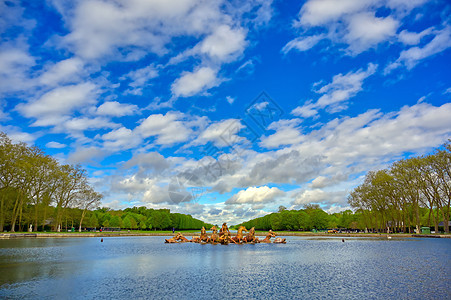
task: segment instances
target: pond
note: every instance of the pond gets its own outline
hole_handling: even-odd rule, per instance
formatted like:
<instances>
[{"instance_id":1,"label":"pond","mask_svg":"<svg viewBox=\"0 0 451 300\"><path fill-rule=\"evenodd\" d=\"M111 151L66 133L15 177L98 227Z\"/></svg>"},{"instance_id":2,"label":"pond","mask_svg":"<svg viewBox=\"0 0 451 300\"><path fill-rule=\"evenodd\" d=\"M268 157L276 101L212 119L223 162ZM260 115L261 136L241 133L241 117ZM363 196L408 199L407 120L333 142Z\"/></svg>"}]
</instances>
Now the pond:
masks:
<instances>
[{"instance_id":1,"label":"pond","mask_svg":"<svg viewBox=\"0 0 451 300\"><path fill-rule=\"evenodd\" d=\"M164 237L120 237L98 238L57 238L0 240L0 298L42 299L46 298L69 299L134 299L138 298L157 299L307 299L451 299L451 239L406 238L402 239L362 238L339 238L293 237L289 236L286 244L231 245L164 244Z\"/></svg>"}]
</instances>

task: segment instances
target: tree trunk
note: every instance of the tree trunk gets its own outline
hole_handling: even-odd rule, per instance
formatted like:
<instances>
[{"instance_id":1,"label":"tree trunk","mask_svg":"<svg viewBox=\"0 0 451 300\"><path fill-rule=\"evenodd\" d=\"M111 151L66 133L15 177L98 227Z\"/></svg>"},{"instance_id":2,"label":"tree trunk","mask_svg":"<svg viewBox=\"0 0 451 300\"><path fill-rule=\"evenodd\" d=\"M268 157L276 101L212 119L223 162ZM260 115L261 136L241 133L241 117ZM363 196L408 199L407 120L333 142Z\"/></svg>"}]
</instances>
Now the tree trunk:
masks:
<instances>
[{"instance_id":1,"label":"tree trunk","mask_svg":"<svg viewBox=\"0 0 451 300\"><path fill-rule=\"evenodd\" d=\"M19 204L21 201L20 192L18 192L17 195L13 210L13 212L11 222L11 232L15 232L15 224L18 216L19 210Z\"/></svg>"},{"instance_id":2,"label":"tree trunk","mask_svg":"<svg viewBox=\"0 0 451 300\"><path fill-rule=\"evenodd\" d=\"M444 226L444 230L447 235L449 232L449 220L445 217L445 213L443 208L441 211L442 211L442 214Z\"/></svg>"},{"instance_id":3,"label":"tree trunk","mask_svg":"<svg viewBox=\"0 0 451 300\"><path fill-rule=\"evenodd\" d=\"M45 229L45 225L46 217L47 208L45 205L43 214L42 227L42 231L46 230Z\"/></svg>"},{"instance_id":4,"label":"tree trunk","mask_svg":"<svg viewBox=\"0 0 451 300\"><path fill-rule=\"evenodd\" d=\"M416 233L419 234L420 234L420 223L419 208L418 199L415 203L415 209L416 225Z\"/></svg>"},{"instance_id":5,"label":"tree trunk","mask_svg":"<svg viewBox=\"0 0 451 300\"><path fill-rule=\"evenodd\" d=\"M23 228L22 219L23 211L23 207L21 204L19 214L19 221L18 226L19 224L19 230L20 232L24 231Z\"/></svg>"},{"instance_id":6,"label":"tree trunk","mask_svg":"<svg viewBox=\"0 0 451 300\"><path fill-rule=\"evenodd\" d=\"M79 232L81 232L82 224L84 218L86 213L86 209L84 209L82 213L82 214L79 226Z\"/></svg>"},{"instance_id":7,"label":"tree trunk","mask_svg":"<svg viewBox=\"0 0 451 300\"><path fill-rule=\"evenodd\" d=\"M34 226L33 230L36 231L37 231L38 227L38 205L36 202L35 207L35 211L34 222Z\"/></svg>"},{"instance_id":8,"label":"tree trunk","mask_svg":"<svg viewBox=\"0 0 451 300\"><path fill-rule=\"evenodd\" d=\"M4 218L5 214L4 209L4 196L2 192L0 195L0 232L3 232L4 228Z\"/></svg>"}]
</instances>

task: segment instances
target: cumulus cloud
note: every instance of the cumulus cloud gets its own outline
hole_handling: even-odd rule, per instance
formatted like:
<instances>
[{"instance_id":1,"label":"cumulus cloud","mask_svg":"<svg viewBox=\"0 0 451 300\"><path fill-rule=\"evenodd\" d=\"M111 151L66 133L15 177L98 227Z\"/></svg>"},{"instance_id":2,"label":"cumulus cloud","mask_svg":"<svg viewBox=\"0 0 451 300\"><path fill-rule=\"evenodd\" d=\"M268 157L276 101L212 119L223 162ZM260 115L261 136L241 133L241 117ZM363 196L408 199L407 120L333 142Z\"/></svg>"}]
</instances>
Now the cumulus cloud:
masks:
<instances>
[{"instance_id":1,"label":"cumulus cloud","mask_svg":"<svg viewBox=\"0 0 451 300\"><path fill-rule=\"evenodd\" d=\"M317 101L313 103L310 101L306 102L303 106L299 106L292 110L292 114L296 116L300 116L305 118L314 117L318 114L318 110L326 108L330 113L338 112L347 109L347 101L351 98L356 96L359 92L363 90L363 82L369 77L375 73L378 66L369 62L367 70L360 69L356 71L351 71L346 74L339 74L334 76L331 83L326 84L314 92L322 95Z\"/></svg>"},{"instance_id":2,"label":"cumulus cloud","mask_svg":"<svg viewBox=\"0 0 451 300\"><path fill-rule=\"evenodd\" d=\"M131 159L124 163L124 168L138 167L139 171L138 173L141 177L150 171L155 171L156 173L160 173L170 167L170 164L168 160L158 152L151 152L147 153L141 153L134 155Z\"/></svg>"},{"instance_id":3,"label":"cumulus cloud","mask_svg":"<svg viewBox=\"0 0 451 300\"><path fill-rule=\"evenodd\" d=\"M39 133L31 134L27 132L21 131L23 130L19 127L11 125L3 126L0 123L0 131L5 132L8 136L14 143L18 143L23 142L32 145L35 141L40 135Z\"/></svg>"},{"instance_id":4,"label":"cumulus cloud","mask_svg":"<svg viewBox=\"0 0 451 300\"><path fill-rule=\"evenodd\" d=\"M218 147L227 147L232 146L242 141L244 138L237 135L240 130L244 127L238 119L228 119L210 124L207 128L200 133L198 137L192 144L198 145L202 145L207 143L211 141Z\"/></svg>"},{"instance_id":5,"label":"cumulus cloud","mask_svg":"<svg viewBox=\"0 0 451 300\"><path fill-rule=\"evenodd\" d=\"M52 121L57 121L60 117L71 114L75 110L96 103L97 87L95 84L88 82L81 84L62 86L53 89L38 98L27 103L18 104L16 108L23 116L37 119L36 126L58 125Z\"/></svg>"},{"instance_id":6,"label":"cumulus cloud","mask_svg":"<svg viewBox=\"0 0 451 300\"><path fill-rule=\"evenodd\" d=\"M103 149L93 146L89 146L91 147L79 147L74 150L76 151L71 152L67 158L68 162L73 164L92 163L95 165L100 163L101 160L108 155L108 152L107 152Z\"/></svg>"},{"instance_id":7,"label":"cumulus cloud","mask_svg":"<svg viewBox=\"0 0 451 300\"><path fill-rule=\"evenodd\" d=\"M347 180L348 176L344 174L340 173L338 173L331 176L323 176L321 175L317 177L313 180L309 186L314 189L318 189L323 188L330 186L332 186L336 184Z\"/></svg>"},{"instance_id":8,"label":"cumulus cloud","mask_svg":"<svg viewBox=\"0 0 451 300\"><path fill-rule=\"evenodd\" d=\"M204 211L202 217L208 220L222 220L239 221L263 215L274 202L291 204L298 207L310 203L321 203L324 208L346 207L346 195L353 186L360 183L360 174L372 169L383 167L390 163L393 159L406 152L421 153L425 150L441 144L451 133L449 116L451 112L451 105L434 106L424 102L411 106L405 106L400 110L384 114L377 110L372 110L353 117L340 117L320 126L314 131L304 134L304 140L297 144L289 145L279 150L259 153L249 150L242 153L240 158L233 156L229 167L213 175L205 173L215 161L205 158L201 160L164 157L161 153L153 152L137 154L129 161L124 164L124 168L133 175L120 184L115 183L113 188L120 188L134 199L153 205L169 205L181 211L184 204L195 204L192 189L200 185L207 188L207 193L215 191L228 192L233 188L242 187L241 191L230 197L223 205L216 203L214 207L205 205L195 208ZM289 120L282 120L271 125L272 130L283 130L287 127L296 126L302 131L302 123ZM298 185L300 189L286 194L276 187L270 188L268 184L289 183ZM178 177L183 182L169 189L168 182Z\"/></svg>"},{"instance_id":9,"label":"cumulus cloud","mask_svg":"<svg viewBox=\"0 0 451 300\"><path fill-rule=\"evenodd\" d=\"M306 190L298 194L292 203L292 205L301 206L312 203L316 203L317 204L321 203L325 203L329 206L332 204L347 204L347 198L348 191L341 191L327 192L323 190L319 189L312 189L310 190Z\"/></svg>"},{"instance_id":10,"label":"cumulus cloud","mask_svg":"<svg viewBox=\"0 0 451 300\"><path fill-rule=\"evenodd\" d=\"M271 123L268 127L269 130L275 130L275 133L261 138L260 146L270 149L271 148L277 148L281 146L291 145L300 143L305 139L297 127L301 121L298 119L293 119L291 120L282 120L275 122Z\"/></svg>"},{"instance_id":11,"label":"cumulus cloud","mask_svg":"<svg viewBox=\"0 0 451 300\"><path fill-rule=\"evenodd\" d=\"M326 40L332 43L335 47L340 48L344 45L345 53L349 55L354 56L373 48L377 48L378 45L387 42L392 42L396 40L397 32L398 28L402 26L403 19L408 13L425 2L424 0L412 1L408 2L399 0L391 1L357 0L344 0L340 1L328 0L309 0L303 5L298 14L298 19L293 23L296 29L300 28L301 35L290 41L283 47L282 52L286 53L292 50L305 51L309 50L318 45L320 41ZM385 9L389 14L383 17L376 14L379 9Z\"/></svg>"},{"instance_id":12,"label":"cumulus cloud","mask_svg":"<svg viewBox=\"0 0 451 300\"><path fill-rule=\"evenodd\" d=\"M431 34L433 29L434 28L430 27L418 33L414 32L411 32L407 30L403 30L399 33L398 38L403 44L408 45L415 45L419 44L422 38Z\"/></svg>"},{"instance_id":13,"label":"cumulus cloud","mask_svg":"<svg viewBox=\"0 0 451 300\"><path fill-rule=\"evenodd\" d=\"M250 187L245 190L240 191L225 202L225 204L246 204L267 203L273 201L277 197L284 195L285 193L276 187L269 188L268 186L263 186L261 187Z\"/></svg>"},{"instance_id":14,"label":"cumulus cloud","mask_svg":"<svg viewBox=\"0 0 451 300\"><path fill-rule=\"evenodd\" d=\"M372 0L344 0L339 2L332 0L310 0L305 3L301 9L299 13L299 20L300 24L310 26L315 26L322 25L326 24L330 22L339 20L343 16L352 14L360 11L363 9L368 8L371 4Z\"/></svg>"},{"instance_id":15,"label":"cumulus cloud","mask_svg":"<svg viewBox=\"0 0 451 300\"><path fill-rule=\"evenodd\" d=\"M52 142L48 142L46 145L47 148L59 149L67 147L67 145L60 143L59 142L51 141Z\"/></svg>"},{"instance_id":16,"label":"cumulus cloud","mask_svg":"<svg viewBox=\"0 0 451 300\"><path fill-rule=\"evenodd\" d=\"M418 63L427 58L442 52L450 48L451 46L451 26L446 26L441 30L437 31L433 31L434 37L433 39L422 47L412 47L408 49L401 52L399 58L395 61L391 63L384 69L384 73L387 74L391 72L391 71L400 67L404 67L409 70L415 67Z\"/></svg>"},{"instance_id":17,"label":"cumulus cloud","mask_svg":"<svg viewBox=\"0 0 451 300\"><path fill-rule=\"evenodd\" d=\"M299 106L292 110L291 113L292 115L301 117L306 118L314 117L318 115L318 111L317 108L316 103L312 103L310 100L302 106Z\"/></svg>"},{"instance_id":18,"label":"cumulus cloud","mask_svg":"<svg viewBox=\"0 0 451 300\"><path fill-rule=\"evenodd\" d=\"M35 58L28 53L27 46L20 42L16 43L6 43L0 44L0 93L20 91L32 87L34 84L30 81L29 72L30 68L36 65Z\"/></svg>"},{"instance_id":19,"label":"cumulus cloud","mask_svg":"<svg viewBox=\"0 0 451 300\"><path fill-rule=\"evenodd\" d=\"M212 34L208 36L201 42L200 49L200 53L208 54L211 58L216 59L222 61L228 61L234 59L235 56L242 54L246 44L245 41L245 35L244 31L240 28L234 29L227 25L220 25L214 30Z\"/></svg>"},{"instance_id":20,"label":"cumulus cloud","mask_svg":"<svg viewBox=\"0 0 451 300\"><path fill-rule=\"evenodd\" d=\"M131 71L120 78L122 81L127 79L130 81L128 85L129 85L131 89L127 90L126 93L137 95L142 95L142 90L148 83L152 79L158 77L158 71L156 67L152 64L143 68Z\"/></svg>"},{"instance_id":21,"label":"cumulus cloud","mask_svg":"<svg viewBox=\"0 0 451 300\"><path fill-rule=\"evenodd\" d=\"M115 128L121 125L111 122L105 118L95 118L82 117L78 118L73 118L66 121L54 129L58 130L62 130L65 132L92 130L110 128Z\"/></svg>"},{"instance_id":22,"label":"cumulus cloud","mask_svg":"<svg viewBox=\"0 0 451 300\"><path fill-rule=\"evenodd\" d=\"M98 115L107 116L120 117L124 116L133 115L138 112L138 106L131 104L120 103L116 101L109 101L104 103L97 108L96 112Z\"/></svg>"},{"instance_id":23,"label":"cumulus cloud","mask_svg":"<svg viewBox=\"0 0 451 300\"><path fill-rule=\"evenodd\" d=\"M83 75L86 71L84 69L84 62L79 58L74 58L63 60L58 62L47 67L44 73L38 79L41 84L49 86L57 86L61 84L70 83L76 83L80 81Z\"/></svg>"},{"instance_id":24,"label":"cumulus cloud","mask_svg":"<svg viewBox=\"0 0 451 300\"><path fill-rule=\"evenodd\" d=\"M205 91L220 84L220 81L217 77L217 71L209 67L201 67L192 72L186 72L172 84L171 89L172 93L177 97L189 97L194 95L202 91Z\"/></svg>"},{"instance_id":25,"label":"cumulus cloud","mask_svg":"<svg viewBox=\"0 0 451 300\"><path fill-rule=\"evenodd\" d=\"M289 149L290 152L283 152L275 157L262 159L253 166L250 171L248 177L242 179L242 185L260 185L268 183L303 183L313 178L318 175L320 171L324 166L323 157L319 155L304 155L297 150Z\"/></svg>"},{"instance_id":26,"label":"cumulus cloud","mask_svg":"<svg viewBox=\"0 0 451 300\"><path fill-rule=\"evenodd\" d=\"M183 115L172 112L169 112L164 115L162 114L153 114L143 120L139 126L134 130L138 133L144 138L155 136L156 138L155 143L161 145L165 145L183 142L187 140L192 133L192 130L183 122L179 119Z\"/></svg>"},{"instance_id":27,"label":"cumulus cloud","mask_svg":"<svg viewBox=\"0 0 451 300\"><path fill-rule=\"evenodd\" d=\"M322 87L318 90L316 92L323 95L318 99L317 103L317 107L322 108L327 106L331 106L341 102L344 102L353 97L362 90L362 85L364 80L368 77L374 74L378 66L371 63L368 66L367 70L363 70L361 69L355 72L350 72L344 75L342 74L335 75L332 82Z\"/></svg>"},{"instance_id":28,"label":"cumulus cloud","mask_svg":"<svg viewBox=\"0 0 451 300\"><path fill-rule=\"evenodd\" d=\"M131 149L136 147L142 143L142 138L129 129L124 127L119 128L111 131L101 136L103 143L104 148L108 149L112 151L123 150Z\"/></svg>"},{"instance_id":29,"label":"cumulus cloud","mask_svg":"<svg viewBox=\"0 0 451 300\"><path fill-rule=\"evenodd\" d=\"M370 48L374 47L380 43L386 41L395 36L400 23L390 16L383 18L375 17L374 13L366 12L355 14L349 18L348 30L344 36L344 39L349 46L348 51L353 54L358 54L365 51Z\"/></svg>"}]
</instances>

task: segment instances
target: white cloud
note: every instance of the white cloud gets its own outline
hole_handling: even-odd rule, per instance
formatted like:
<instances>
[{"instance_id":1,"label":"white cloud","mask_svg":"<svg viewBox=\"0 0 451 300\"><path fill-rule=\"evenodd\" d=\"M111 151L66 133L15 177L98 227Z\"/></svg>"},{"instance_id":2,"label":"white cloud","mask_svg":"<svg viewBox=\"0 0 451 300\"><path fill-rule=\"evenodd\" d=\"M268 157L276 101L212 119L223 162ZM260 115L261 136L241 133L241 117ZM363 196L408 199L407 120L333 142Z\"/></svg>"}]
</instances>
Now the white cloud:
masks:
<instances>
[{"instance_id":1,"label":"white cloud","mask_svg":"<svg viewBox=\"0 0 451 300\"><path fill-rule=\"evenodd\" d=\"M303 136L301 135L299 131L294 128L288 127L280 129L276 131L276 133L262 139L261 143L259 144L263 147L268 148L277 148L283 145L289 145L296 144L302 141L303 140Z\"/></svg>"},{"instance_id":2,"label":"white cloud","mask_svg":"<svg viewBox=\"0 0 451 300\"><path fill-rule=\"evenodd\" d=\"M362 13L356 14L349 18L348 30L343 39L349 44L348 50L353 54L358 54L370 48L374 47L380 43L386 41L395 36L397 28L399 27L399 22L391 17L379 18L375 17L373 13L366 12Z\"/></svg>"},{"instance_id":3,"label":"white cloud","mask_svg":"<svg viewBox=\"0 0 451 300\"><path fill-rule=\"evenodd\" d=\"M147 138L153 136L157 136L155 143L161 145L168 145L176 143L184 142L189 138L192 133L191 128L178 119L184 117L180 114L174 113L173 112L169 112L164 115L160 114L155 114L151 115L142 121L142 122L139 126L135 128L135 131L140 134L143 138Z\"/></svg>"},{"instance_id":4,"label":"white cloud","mask_svg":"<svg viewBox=\"0 0 451 300\"><path fill-rule=\"evenodd\" d=\"M90 146L86 147L78 147L75 151L71 152L67 158L68 163L76 164L87 163L100 164L104 157L108 155L108 152L103 149L93 146Z\"/></svg>"},{"instance_id":5,"label":"white cloud","mask_svg":"<svg viewBox=\"0 0 451 300\"><path fill-rule=\"evenodd\" d=\"M297 127L301 121L298 119L292 119L290 120L282 120L275 122L271 123L268 127L269 130L275 130L275 133L261 138L260 146L270 149L271 148L278 148L283 145L283 146L297 144L304 140L304 136L302 135L300 131Z\"/></svg>"},{"instance_id":6,"label":"white cloud","mask_svg":"<svg viewBox=\"0 0 451 300\"><path fill-rule=\"evenodd\" d=\"M75 83L81 80L81 75L85 72L84 68L84 64L82 60L78 58L68 58L70 59L63 60L57 63L50 66L38 79L41 84L49 86L57 86L64 83Z\"/></svg>"},{"instance_id":7,"label":"white cloud","mask_svg":"<svg viewBox=\"0 0 451 300\"><path fill-rule=\"evenodd\" d=\"M79 56L91 59L119 54L125 58L139 59L149 51L161 55L170 51L167 47L174 37L183 36L189 36L198 37L204 35L210 36L203 42L203 51L222 60L235 52L240 52L244 46L244 33L241 29L230 26L239 20L257 16L254 22L260 22L269 18L270 6L271 2L256 1L251 4L237 6L231 5L225 5L220 1L201 1L185 0L163 1L132 1L120 0L115 2L83 1L74 6L70 6L55 0L53 1L59 9L72 32L63 38L62 43L67 46Z\"/></svg>"},{"instance_id":8,"label":"white cloud","mask_svg":"<svg viewBox=\"0 0 451 300\"><path fill-rule=\"evenodd\" d=\"M290 41L282 48L282 52L286 54L286 52L287 54L290 50L295 49L299 51L304 51L308 50L312 48L320 41L325 38L325 35L321 34L317 35L316 35L304 37L302 36Z\"/></svg>"},{"instance_id":9,"label":"white cloud","mask_svg":"<svg viewBox=\"0 0 451 300\"><path fill-rule=\"evenodd\" d=\"M21 43L16 44L10 43L0 44L0 93L21 91L25 89L29 88L33 85L30 81L28 72L35 64L35 58L31 56L25 46Z\"/></svg>"},{"instance_id":10,"label":"white cloud","mask_svg":"<svg viewBox=\"0 0 451 300\"><path fill-rule=\"evenodd\" d=\"M420 103L412 106L406 106L399 111L384 114L375 109L353 117L340 117L320 126L314 131L304 134L302 141L276 151L256 152L249 150L244 151L238 156L230 155L229 165L223 165L224 169L215 176L203 176L200 171L209 161L181 158L166 158L155 152L138 154L123 166L128 172L133 171L133 178L120 185L122 191L130 194L130 199L138 200L151 205L175 205L174 209L186 209L176 205L181 201L193 201L189 189L196 185L194 181L189 183L186 197L168 197L167 182L177 174L197 174L203 187L211 187L211 191L229 192L234 188L244 188L228 199L224 205L215 203L214 207L222 211L209 213L211 206L196 207L200 210L204 209L204 217L210 220L233 220L240 221L264 214L270 207L280 204L287 205L291 200L293 205L300 206L309 203L320 203L327 209L336 206L346 207L346 196L350 189L361 182L361 174L373 169L385 167L406 152L421 154L444 142L451 133L451 103L437 107L426 103ZM283 120L270 125L274 131L296 128L301 131L300 121ZM269 188L268 184L297 184L301 188L285 193L276 188ZM180 116L171 120L180 122L184 117ZM211 197L210 193L202 197ZM114 188L120 188L117 183Z\"/></svg>"},{"instance_id":11,"label":"white cloud","mask_svg":"<svg viewBox=\"0 0 451 300\"><path fill-rule=\"evenodd\" d=\"M0 131L5 132L8 136L14 143L18 143L23 142L33 146L34 141L42 134L38 133L30 133L22 131L22 129L16 126L9 125L5 126L0 125Z\"/></svg>"},{"instance_id":12,"label":"white cloud","mask_svg":"<svg viewBox=\"0 0 451 300\"><path fill-rule=\"evenodd\" d=\"M128 79L131 81L128 85L132 88L125 93L130 93L136 95L142 95L142 90L148 83L152 79L158 77L159 74L157 69L153 64L146 67L139 69L131 71L119 79L123 80Z\"/></svg>"},{"instance_id":13,"label":"white cloud","mask_svg":"<svg viewBox=\"0 0 451 300\"><path fill-rule=\"evenodd\" d=\"M241 28L233 29L226 25L221 25L216 28L212 34L207 37L201 42L200 49L200 53L208 54L211 58L216 59L220 61L228 61L232 60L237 56L242 54L246 45L245 38L245 34Z\"/></svg>"},{"instance_id":14,"label":"white cloud","mask_svg":"<svg viewBox=\"0 0 451 300\"><path fill-rule=\"evenodd\" d=\"M326 108L331 113L341 111L347 108L347 101L363 90L363 81L375 73L378 66L369 62L367 70L360 69L354 72L351 71L344 75L340 73L340 74L334 76L331 83L329 83L316 90L316 93L323 94L317 101L313 103L309 101L302 106L297 107L290 112L296 116L300 116L306 118L318 116L318 110Z\"/></svg>"},{"instance_id":15,"label":"white cloud","mask_svg":"<svg viewBox=\"0 0 451 300\"><path fill-rule=\"evenodd\" d=\"M201 67L192 72L186 72L172 84L171 89L172 93L177 97L189 97L194 95L200 92L205 91L220 84L220 81L217 77L217 71L209 67Z\"/></svg>"},{"instance_id":16,"label":"white cloud","mask_svg":"<svg viewBox=\"0 0 451 300\"><path fill-rule=\"evenodd\" d=\"M410 32L406 30L401 31L398 35L398 39L404 44L407 45L415 45L419 44L422 38L431 34L434 27L430 27L426 29L419 33L414 32Z\"/></svg>"},{"instance_id":17,"label":"white cloud","mask_svg":"<svg viewBox=\"0 0 451 300\"><path fill-rule=\"evenodd\" d=\"M292 110L291 114L305 118L314 117L318 115L318 111L316 108L316 104L309 101L310 102L308 102L302 106L296 107L296 108Z\"/></svg>"},{"instance_id":18,"label":"white cloud","mask_svg":"<svg viewBox=\"0 0 451 300\"><path fill-rule=\"evenodd\" d=\"M313 189L309 190L305 190L297 195L291 205L301 206L312 203L320 203L328 205L326 206L331 206L331 204L340 204L341 206L346 205L347 201L347 197L348 191L335 191L329 192L319 189Z\"/></svg>"},{"instance_id":19,"label":"white cloud","mask_svg":"<svg viewBox=\"0 0 451 300\"><path fill-rule=\"evenodd\" d=\"M429 0L387 0L387 5L388 7L393 9L400 10L405 13L409 12L416 7L418 7L423 4L427 2Z\"/></svg>"},{"instance_id":20,"label":"white cloud","mask_svg":"<svg viewBox=\"0 0 451 300\"><path fill-rule=\"evenodd\" d=\"M246 204L267 203L275 200L275 198L279 197L285 194L285 193L276 187L269 188L268 186L263 186L261 187L250 187L245 190L240 191L225 202L225 204Z\"/></svg>"},{"instance_id":21,"label":"white cloud","mask_svg":"<svg viewBox=\"0 0 451 300\"><path fill-rule=\"evenodd\" d=\"M192 143L195 145L202 145L207 143L211 141L218 147L223 147L232 146L244 140L245 139L237 135L240 130L244 127L238 119L227 119L219 122L213 123L200 133L197 139Z\"/></svg>"},{"instance_id":22,"label":"white cloud","mask_svg":"<svg viewBox=\"0 0 451 300\"><path fill-rule=\"evenodd\" d=\"M97 88L94 84L88 82L75 85L71 85L58 87L46 93L37 99L27 103L17 104L16 109L24 116L30 118L35 118L43 121L35 123L36 126L57 125L53 122L47 122L50 121L60 122L62 116L70 114L75 110L79 109L96 102Z\"/></svg>"},{"instance_id":23,"label":"white cloud","mask_svg":"<svg viewBox=\"0 0 451 300\"><path fill-rule=\"evenodd\" d=\"M120 103L116 101L109 101L104 103L97 108L96 112L98 115L107 116L119 117L133 115L137 113L139 109L138 110L138 106L132 104L128 104Z\"/></svg>"},{"instance_id":24,"label":"white cloud","mask_svg":"<svg viewBox=\"0 0 451 300\"><path fill-rule=\"evenodd\" d=\"M176 202L171 199L184 200L191 200L189 197L185 198L178 198L170 197L167 186L163 187L159 186L156 182L146 187L146 191L145 191L142 199L144 202L157 204L155 203L173 203L177 204L181 202Z\"/></svg>"},{"instance_id":25,"label":"white cloud","mask_svg":"<svg viewBox=\"0 0 451 300\"><path fill-rule=\"evenodd\" d=\"M374 74L378 66L371 63L368 66L367 70L363 70L361 69L355 72L350 72L344 75L342 74L335 75L332 82L320 88L317 93L323 94L316 103L317 107L322 108L333 105L337 103L346 101L355 95L362 90L362 85L364 80L368 77Z\"/></svg>"},{"instance_id":26,"label":"white cloud","mask_svg":"<svg viewBox=\"0 0 451 300\"><path fill-rule=\"evenodd\" d=\"M314 179L309 186L310 187L314 189L320 188L319 189L334 185L338 183L346 181L349 177L347 175L340 173L338 173L331 176L323 176L321 175Z\"/></svg>"},{"instance_id":27,"label":"white cloud","mask_svg":"<svg viewBox=\"0 0 451 300\"><path fill-rule=\"evenodd\" d=\"M78 131L93 130L107 128L115 128L120 125L110 122L107 118L98 118L81 117L79 118L75 118L67 120L63 124L56 126L57 129L62 127L64 130L69 132Z\"/></svg>"},{"instance_id":28,"label":"white cloud","mask_svg":"<svg viewBox=\"0 0 451 300\"><path fill-rule=\"evenodd\" d=\"M285 53L293 49L301 51L306 51L314 47L322 40L327 40L331 42L333 46L344 49L346 54L354 56L366 51L372 48L376 48L379 44L395 40L397 29L402 26L403 18L411 11L425 2L424 0L412 1L408 2L399 0L391 1L365 0L343 0L339 1L331 0L309 0L302 7L298 16L298 20L294 22L294 27L301 28L301 34L286 44L282 50ZM383 9L389 13L387 16L382 17L376 16L379 9Z\"/></svg>"},{"instance_id":29,"label":"white cloud","mask_svg":"<svg viewBox=\"0 0 451 300\"><path fill-rule=\"evenodd\" d=\"M137 166L140 170L141 173L146 173L148 171L154 171L158 173L163 171L169 168L171 164L164 156L157 152L150 152L148 153L139 153L133 156L131 159L124 163L124 168L128 169ZM140 178L143 175L141 174Z\"/></svg>"},{"instance_id":30,"label":"white cloud","mask_svg":"<svg viewBox=\"0 0 451 300\"><path fill-rule=\"evenodd\" d=\"M299 15L301 24L309 26L317 26L322 25L339 20L343 16L355 13L369 7L374 1L368 0L342 0L338 1L332 0L310 0L305 3L301 9Z\"/></svg>"},{"instance_id":31,"label":"white cloud","mask_svg":"<svg viewBox=\"0 0 451 300\"><path fill-rule=\"evenodd\" d=\"M48 142L46 145L47 148L59 149L66 148L67 146L66 144L58 143L60 142L50 141L52 142Z\"/></svg>"},{"instance_id":32,"label":"white cloud","mask_svg":"<svg viewBox=\"0 0 451 300\"><path fill-rule=\"evenodd\" d=\"M433 31L434 37L431 41L422 47L412 47L408 49L401 52L399 58L394 62L390 64L385 68L384 73L387 74L393 70L400 67L404 66L409 70L413 68L421 61L429 57L442 52L450 48L451 46L451 26L447 26L441 30L437 31Z\"/></svg>"},{"instance_id":33,"label":"white cloud","mask_svg":"<svg viewBox=\"0 0 451 300\"><path fill-rule=\"evenodd\" d=\"M226 100L229 104L233 104L235 100L236 99L230 96L226 96Z\"/></svg>"},{"instance_id":34,"label":"white cloud","mask_svg":"<svg viewBox=\"0 0 451 300\"><path fill-rule=\"evenodd\" d=\"M104 148L108 149L112 151L119 150L124 150L134 148L142 143L142 138L129 129L124 127L120 127L101 136L104 141L104 145L103 143Z\"/></svg>"}]
</instances>

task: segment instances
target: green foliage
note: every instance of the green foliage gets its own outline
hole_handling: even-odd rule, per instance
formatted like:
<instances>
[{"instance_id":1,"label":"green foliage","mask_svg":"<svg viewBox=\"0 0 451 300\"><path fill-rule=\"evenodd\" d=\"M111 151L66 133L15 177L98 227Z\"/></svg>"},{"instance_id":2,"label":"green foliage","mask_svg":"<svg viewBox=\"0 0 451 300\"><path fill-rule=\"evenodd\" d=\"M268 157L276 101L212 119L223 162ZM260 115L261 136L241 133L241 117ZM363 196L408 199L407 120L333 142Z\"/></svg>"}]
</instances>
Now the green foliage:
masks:
<instances>
[{"instance_id":1,"label":"green foliage","mask_svg":"<svg viewBox=\"0 0 451 300\"><path fill-rule=\"evenodd\" d=\"M354 189L349 195L348 202L352 207L361 212L359 218L350 222L358 222L360 227L363 223L366 228L371 228L377 231L384 230L389 226L392 230L407 232L414 228L419 229L422 225L433 226L438 232L438 223L443 220L448 221L450 217L451 191L451 141L438 148L434 154L397 161L388 169L370 172L366 175L364 183ZM448 232L448 226L444 230Z\"/></svg>"}]
</instances>

